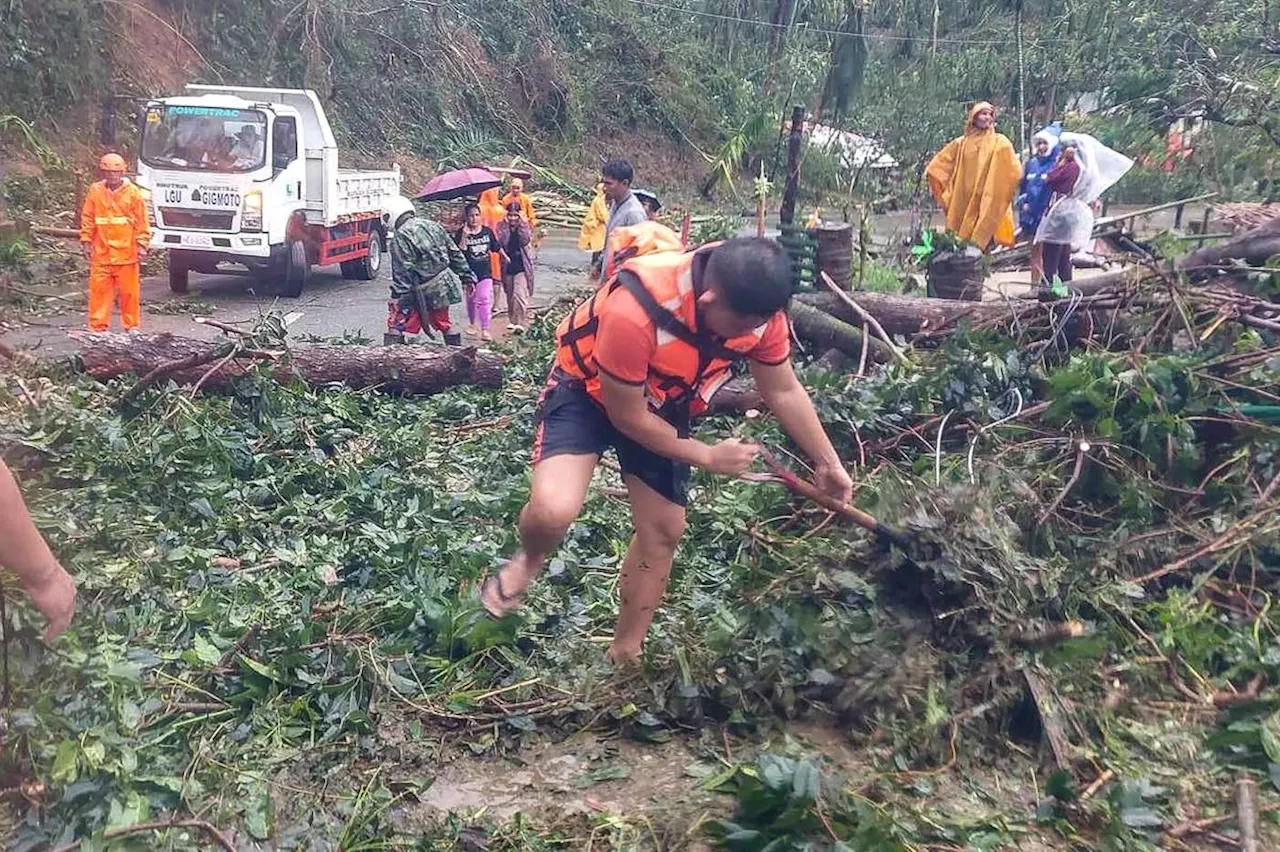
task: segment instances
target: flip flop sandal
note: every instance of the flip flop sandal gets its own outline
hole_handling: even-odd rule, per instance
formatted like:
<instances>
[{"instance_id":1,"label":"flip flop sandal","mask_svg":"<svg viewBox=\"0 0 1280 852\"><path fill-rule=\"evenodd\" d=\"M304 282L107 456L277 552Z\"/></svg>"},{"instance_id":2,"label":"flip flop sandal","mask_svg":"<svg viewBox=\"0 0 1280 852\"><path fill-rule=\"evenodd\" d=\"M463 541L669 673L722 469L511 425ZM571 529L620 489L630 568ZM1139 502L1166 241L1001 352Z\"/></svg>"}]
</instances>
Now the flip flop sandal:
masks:
<instances>
[{"instance_id":1,"label":"flip flop sandal","mask_svg":"<svg viewBox=\"0 0 1280 852\"><path fill-rule=\"evenodd\" d=\"M514 607L502 612L497 612L491 609L487 601L491 588L496 594L497 600L504 605L519 604L523 599L525 593L507 594L502 583L502 572L510 563L504 562L483 582L477 595L480 605L492 618L499 619L511 613Z\"/></svg>"}]
</instances>

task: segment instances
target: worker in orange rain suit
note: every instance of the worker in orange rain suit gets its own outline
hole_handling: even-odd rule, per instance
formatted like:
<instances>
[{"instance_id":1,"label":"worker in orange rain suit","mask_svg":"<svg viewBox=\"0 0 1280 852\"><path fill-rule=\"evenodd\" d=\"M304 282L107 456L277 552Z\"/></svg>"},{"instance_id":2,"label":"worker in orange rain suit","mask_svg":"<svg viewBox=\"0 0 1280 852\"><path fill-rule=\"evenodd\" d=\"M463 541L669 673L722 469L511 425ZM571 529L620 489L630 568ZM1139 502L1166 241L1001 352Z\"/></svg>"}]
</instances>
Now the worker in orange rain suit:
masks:
<instances>
[{"instance_id":1,"label":"worker in orange rain suit","mask_svg":"<svg viewBox=\"0 0 1280 852\"><path fill-rule=\"evenodd\" d=\"M600 456L610 446L616 451L631 506L635 533L620 569L620 614L608 655L616 663L637 659L654 613L665 592L677 545L685 528L685 509L691 466L732 477L748 469L760 448L733 438L709 445L690 437L689 418L703 410L736 361L748 361L758 391L783 428L815 463L815 484L840 503L848 502L853 487L805 389L792 371L786 307L792 292L792 263L777 243L761 238L737 238L684 252L678 236L655 221L616 228L611 237L621 247L650 248L623 261L614 277L566 317L557 331L557 357L536 411L531 496L519 519L520 552L489 576L480 589L480 600L491 615L500 616L519 607L528 587L581 511Z\"/></svg>"},{"instance_id":2,"label":"worker in orange rain suit","mask_svg":"<svg viewBox=\"0 0 1280 852\"><path fill-rule=\"evenodd\" d=\"M80 237L83 254L90 262L88 311L90 330L107 331L110 325L113 303L118 301L122 325L126 331L138 328L140 309L139 263L146 258L151 238L146 204L141 190L125 178L126 163L118 154L108 153L99 160L103 179L90 187L82 207Z\"/></svg>"},{"instance_id":3,"label":"worker in orange rain suit","mask_svg":"<svg viewBox=\"0 0 1280 852\"><path fill-rule=\"evenodd\" d=\"M996 131L996 110L989 102L979 102L972 107L968 115L963 135L948 143L929 163L926 174L932 193L944 211L948 229L986 251L992 243L1010 247L1014 245L1014 222L1012 206L1022 175L1022 166L1009 139Z\"/></svg>"}]
</instances>

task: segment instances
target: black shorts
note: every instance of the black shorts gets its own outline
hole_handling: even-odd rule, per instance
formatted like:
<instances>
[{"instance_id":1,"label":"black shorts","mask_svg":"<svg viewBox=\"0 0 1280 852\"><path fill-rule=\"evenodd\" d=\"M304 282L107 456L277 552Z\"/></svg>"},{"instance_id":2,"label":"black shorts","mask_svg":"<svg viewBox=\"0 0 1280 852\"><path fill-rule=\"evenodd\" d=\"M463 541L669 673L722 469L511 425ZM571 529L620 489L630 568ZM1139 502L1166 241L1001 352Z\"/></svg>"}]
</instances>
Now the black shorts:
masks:
<instances>
[{"instance_id":1,"label":"black shorts","mask_svg":"<svg viewBox=\"0 0 1280 852\"><path fill-rule=\"evenodd\" d=\"M601 406L591 398L581 380L553 377L541 395L535 416L536 427L533 462L535 466L544 459L567 454L602 454L609 446L614 448L623 474L634 476L666 499L680 506L686 506L691 466L654 453L616 429ZM672 424L681 438L689 436L689 416L664 412L663 418Z\"/></svg>"}]
</instances>

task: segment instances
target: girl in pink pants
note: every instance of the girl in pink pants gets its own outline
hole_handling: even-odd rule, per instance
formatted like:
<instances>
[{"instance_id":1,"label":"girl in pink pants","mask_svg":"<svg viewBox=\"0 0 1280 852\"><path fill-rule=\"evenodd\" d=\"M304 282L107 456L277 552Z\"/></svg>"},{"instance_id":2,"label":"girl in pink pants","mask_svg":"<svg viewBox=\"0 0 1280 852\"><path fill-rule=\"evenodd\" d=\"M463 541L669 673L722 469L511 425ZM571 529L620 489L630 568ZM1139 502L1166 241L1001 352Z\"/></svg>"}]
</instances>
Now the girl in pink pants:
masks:
<instances>
[{"instance_id":1,"label":"girl in pink pants","mask_svg":"<svg viewBox=\"0 0 1280 852\"><path fill-rule=\"evenodd\" d=\"M456 235L458 245L466 256L469 265L477 280L476 285L467 288L466 301L469 325L465 332L472 336L478 335L486 342L492 339L489 329L493 305L493 285L490 255L500 252L495 233L488 227L481 224L480 210L478 204L469 201L464 210L464 226Z\"/></svg>"}]
</instances>

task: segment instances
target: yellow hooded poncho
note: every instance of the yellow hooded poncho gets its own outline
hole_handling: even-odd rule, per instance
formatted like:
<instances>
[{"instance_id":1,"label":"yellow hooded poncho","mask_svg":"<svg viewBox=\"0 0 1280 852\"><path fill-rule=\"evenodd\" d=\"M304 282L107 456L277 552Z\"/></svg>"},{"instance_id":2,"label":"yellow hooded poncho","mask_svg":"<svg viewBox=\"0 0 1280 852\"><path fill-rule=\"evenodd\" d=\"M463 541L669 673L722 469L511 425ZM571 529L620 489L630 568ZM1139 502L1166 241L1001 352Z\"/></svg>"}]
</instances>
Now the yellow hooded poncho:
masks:
<instances>
[{"instance_id":1,"label":"yellow hooded poncho","mask_svg":"<svg viewBox=\"0 0 1280 852\"><path fill-rule=\"evenodd\" d=\"M1009 139L992 128L981 130L975 126L975 118L983 109L995 110L990 103L981 102L974 105L968 115L964 135L948 143L927 166L926 175L932 192L944 211L948 228L985 250L991 242L1007 246L1014 245L1014 224L1012 206L1022 174L1020 162Z\"/></svg>"},{"instance_id":2,"label":"yellow hooded poncho","mask_svg":"<svg viewBox=\"0 0 1280 852\"><path fill-rule=\"evenodd\" d=\"M594 197L584 218L579 237L578 244L580 250L590 252L598 252L603 250L609 213L603 190L603 184L597 184Z\"/></svg>"}]
</instances>

